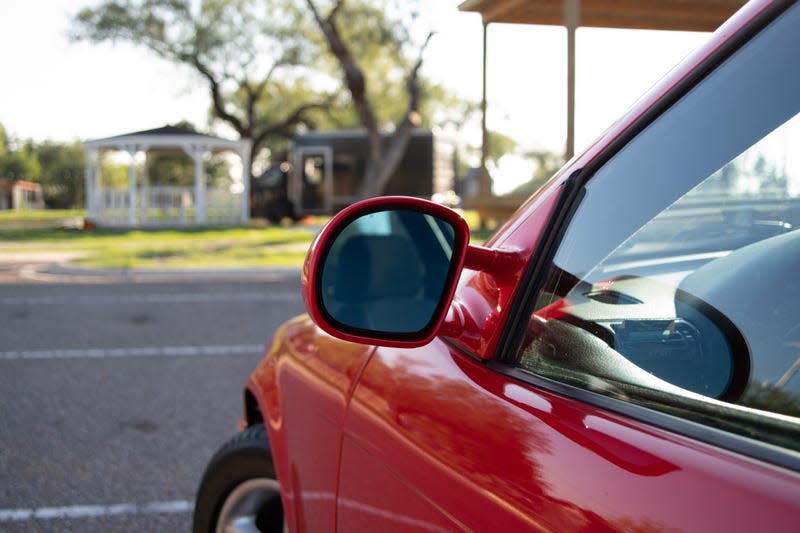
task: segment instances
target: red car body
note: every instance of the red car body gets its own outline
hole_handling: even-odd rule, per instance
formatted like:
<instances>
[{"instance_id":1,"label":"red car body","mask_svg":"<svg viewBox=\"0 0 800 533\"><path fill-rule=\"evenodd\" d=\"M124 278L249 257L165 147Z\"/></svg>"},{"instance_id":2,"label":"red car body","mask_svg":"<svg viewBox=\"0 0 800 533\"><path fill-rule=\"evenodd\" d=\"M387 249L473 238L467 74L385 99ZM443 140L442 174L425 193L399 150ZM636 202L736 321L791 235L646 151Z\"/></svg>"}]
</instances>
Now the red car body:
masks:
<instances>
[{"instance_id":1,"label":"red car body","mask_svg":"<svg viewBox=\"0 0 800 533\"><path fill-rule=\"evenodd\" d=\"M552 387L540 387L512 371L500 371L497 356L524 279L557 218L563 215L563 189L573 173L604 161L673 100L672 93L697 82L713 65L715 54L752 29L754 23L776 8L776 1L752 1L714 34L706 46L685 60L583 154L573 159L492 236L483 248L469 253L461 275L447 316L430 342L419 347L380 346L338 339L322 330L309 316L299 316L280 327L247 384L244 426L264 422L280 486L286 525L290 531L697 531L796 531L800 526L800 477L794 469L712 443L715 437L699 438L662 427Z\"/></svg>"}]
</instances>

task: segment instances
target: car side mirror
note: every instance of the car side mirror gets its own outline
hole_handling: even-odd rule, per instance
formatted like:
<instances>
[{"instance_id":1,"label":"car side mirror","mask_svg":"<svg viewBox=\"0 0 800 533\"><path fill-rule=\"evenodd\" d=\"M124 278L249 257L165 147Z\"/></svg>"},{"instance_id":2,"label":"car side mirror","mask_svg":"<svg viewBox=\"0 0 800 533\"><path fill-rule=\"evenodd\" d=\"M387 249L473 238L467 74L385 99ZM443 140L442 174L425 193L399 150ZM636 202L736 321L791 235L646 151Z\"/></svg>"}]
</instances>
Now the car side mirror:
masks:
<instances>
[{"instance_id":1,"label":"car side mirror","mask_svg":"<svg viewBox=\"0 0 800 533\"><path fill-rule=\"evenodd\" d=\"M391 346L420 346L430 342L444 320L464 264L469 238L468 226L462 217L453 210L425 200L402 197L382 197L359 202L340 212L320 232L308 252L302 274L303 294L309 314L324 331L345 340Z\"/></svg>"}]
</instances>

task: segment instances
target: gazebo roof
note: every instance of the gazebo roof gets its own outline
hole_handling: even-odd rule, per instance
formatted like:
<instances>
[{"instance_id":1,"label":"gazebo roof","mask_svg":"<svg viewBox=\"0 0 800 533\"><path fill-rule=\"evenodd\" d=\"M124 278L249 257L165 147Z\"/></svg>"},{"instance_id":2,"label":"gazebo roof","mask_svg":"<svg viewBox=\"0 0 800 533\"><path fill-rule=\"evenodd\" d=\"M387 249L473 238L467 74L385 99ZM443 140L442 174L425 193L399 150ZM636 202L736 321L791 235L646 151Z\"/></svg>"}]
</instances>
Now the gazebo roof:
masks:
<instances>
[{"instance_id":1,"label":"gazebo roof","mask_svg":"<svg viewBox=\"0 0 800 533\"><path fill-rule=\"evenodd\" d=\"M579 26L613 28L700 31L710 32L714 30L738 9L745 4L747 0L580 0ZM484 23L492 22L549 25L564 25L564 0L465 0L459 7L460 11L477 12L482 15Z\"/></svg>"},{"instance_id":2,"label":"gazebo roof","mask_svg":"<svg viewBox=\"0 0 800 533\"><path fill-rule=\"evenodd\" d=\"M199 147L209 150L240 150L248 141L242 140L236 141L199 133L189 127L168 125L158 128L129 133L98 139L84 141L85 146L96 149L110 149L146 151L153 148L177 148L186 149L190 147Z\"/></svg>"}]
</instances>

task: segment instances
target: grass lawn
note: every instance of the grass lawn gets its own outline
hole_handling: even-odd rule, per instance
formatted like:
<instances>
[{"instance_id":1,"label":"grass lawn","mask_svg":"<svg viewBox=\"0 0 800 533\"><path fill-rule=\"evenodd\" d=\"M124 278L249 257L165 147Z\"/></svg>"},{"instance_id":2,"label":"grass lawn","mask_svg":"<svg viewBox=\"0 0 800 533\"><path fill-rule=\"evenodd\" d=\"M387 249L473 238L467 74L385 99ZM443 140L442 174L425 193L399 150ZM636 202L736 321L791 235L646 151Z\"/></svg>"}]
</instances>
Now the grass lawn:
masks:
<instances>
[{"instance_id":1,"label":"grass lawn","mask_svg":"<svg viewBox=\"0 0 800 533\"><path fill-rule=\"evenodd\" d=\"M152 269L254 268L268 266L301 266L308 247L324 220L314 220L314 224L287 227L251 225L247 228L198 228L129 230L109 229L82 230L80 224L86 212L80 210L70 211L45 210L21 212L0 212L0 255L66 254L75 264L96 268ZM482 242L487 235L474 231L472 242Z\"/></svg>"},{"instance_id":2,"label":"grass lawn","mask_svg":"<svg viewBox=\"0 0 800 533\"><path fill-rule=\"evenodd\" d=\"M106 268L166 269L233 267L286 266L301 265L308 246L319 228L300 226L286 228L278 227L150 229L135 230L97 229L89 231L79 229L83 215L82 211L42 211L16 214L0 213L0 254L55 254L62 252L77 258L72 262L84 266Z\"/></svg>"}]
</instances>

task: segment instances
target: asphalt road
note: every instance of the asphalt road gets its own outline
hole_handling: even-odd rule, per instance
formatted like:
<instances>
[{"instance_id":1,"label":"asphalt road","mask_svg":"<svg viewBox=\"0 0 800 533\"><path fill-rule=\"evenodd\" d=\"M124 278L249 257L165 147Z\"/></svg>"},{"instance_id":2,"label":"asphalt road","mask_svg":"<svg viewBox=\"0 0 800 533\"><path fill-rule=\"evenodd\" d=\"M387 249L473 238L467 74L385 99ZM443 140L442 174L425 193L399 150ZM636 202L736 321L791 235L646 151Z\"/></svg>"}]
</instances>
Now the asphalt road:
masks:
<instances>
[{"instance_id":1,"label":"asphalt road","mask_svg":"<svg viewBox=\"0 0 800 533\"><path fill-rule=\"evenodd\" d=\"M189 531L195 490L207 461L222 442L235 432L241 412L242 385L260 358L264 345L281 321L303 312L296 272L225 281L196 279L149 281L92 280L90 284L59 276L47 282L19 282L10 277L0 284L0 531Z\"/></svg>"}]
</instances>

